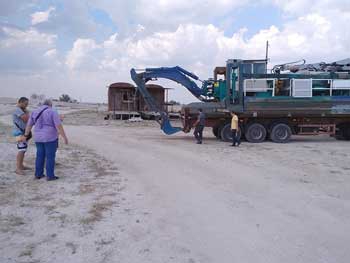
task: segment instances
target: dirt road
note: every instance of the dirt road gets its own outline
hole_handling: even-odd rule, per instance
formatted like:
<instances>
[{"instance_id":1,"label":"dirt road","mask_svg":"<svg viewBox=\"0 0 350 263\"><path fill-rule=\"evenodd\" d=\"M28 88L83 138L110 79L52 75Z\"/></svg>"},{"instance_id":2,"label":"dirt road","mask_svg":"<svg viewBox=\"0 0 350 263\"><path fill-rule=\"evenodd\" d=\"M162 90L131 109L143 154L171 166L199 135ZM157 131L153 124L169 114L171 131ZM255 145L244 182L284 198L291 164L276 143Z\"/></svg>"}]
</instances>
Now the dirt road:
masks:
<instances>
[{"instance_id":1,"label":"dirt road","mask_svg":"<svg viewBox=\"0 0 350 263\"><path fill-rule=\"evenodd\" d=\"M157 128L69 126L66 129L72 143L77 143L93 150L115 164L123 177L127 178L126 197L133 211L139 211L136 224L130 224L118 239L120 243L107 257L105 262L228 262L292 262L348 262L350 255L348 247L350 239L350 144L323 137L298 138L285 145L269 143L255 144L243 144L238 150L218 141L208 133L203 145L195 145L191 136L182 134L171 137L163 136Z\"/></svg>"}]
</instances>

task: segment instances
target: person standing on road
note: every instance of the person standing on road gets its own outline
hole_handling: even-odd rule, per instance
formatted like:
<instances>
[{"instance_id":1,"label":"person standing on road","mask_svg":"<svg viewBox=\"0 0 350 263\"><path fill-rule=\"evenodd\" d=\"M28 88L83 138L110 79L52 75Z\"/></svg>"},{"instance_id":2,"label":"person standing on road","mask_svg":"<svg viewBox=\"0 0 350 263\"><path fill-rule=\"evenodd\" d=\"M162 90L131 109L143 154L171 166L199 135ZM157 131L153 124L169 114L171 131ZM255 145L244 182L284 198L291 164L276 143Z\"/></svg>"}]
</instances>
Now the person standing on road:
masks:
<instances>
[{"instance_id":1,"label":"person standing on road","mask_svg":"<svg viewBox=\"0 0 350 263\"><path fill-rule=\"evenodd\" d=\"M202 110L203 109L199 109L199 112L198 117L195 123L194 124L195 129L194 131L194 135L197 141L197 144L202 144L203 135L203 131L205 126L205 115Z\"/></svg>"},{"instance_id":2,"label":"person standing on road","mask_svg":"<svg viewBox=\"0 0 350 263\"><path fill-rule=\"evenodd\" d=\"M239 128L239 120L237 115L232 110L231 115L232 118L231 123L232 141L232 145L230 146L239 146L240 144L240 136L238 136Z\"/></svg>"},{"instance_id":3,"label":"person standing on road","mask_svg":"<svg viewBox=\"0 0 350 263\"><path fill-rule=\"evenodd\" d=\"M24 170L30 169L24 166L24 159L26 151L28 146L27 141L23 136L25 132L26 124L28 121L29 117L29 113L27 110L28 105L29 101L27 97L22 97L18 100L16 108L12 116L13 118L14 129L13 130L13 136L16 137L18 153L17 152L16 165L16 174L23 175L24 175Z\"/></svg>"},{"instance_id":4,"label":"person standing on road","mask_svg":"<svg viewBox=\"0 0 350 263\"><path fill-rule=\"evenodd\" d=\"M63 137L65 144L68 144L68 140L64 130L59 116L57 112L52 109L52 104L51 100L45 100L44 104L31 114L25 133L25 138L29 133L34 125L34 138L37 150L36 156L35 167L35 178L38 179L44 177L44 165L46 161L46 173L48 181L56 180L59 178L54 174L56 151L57 151L58 137L59 133Z\"/></svg>"}]
</instances>

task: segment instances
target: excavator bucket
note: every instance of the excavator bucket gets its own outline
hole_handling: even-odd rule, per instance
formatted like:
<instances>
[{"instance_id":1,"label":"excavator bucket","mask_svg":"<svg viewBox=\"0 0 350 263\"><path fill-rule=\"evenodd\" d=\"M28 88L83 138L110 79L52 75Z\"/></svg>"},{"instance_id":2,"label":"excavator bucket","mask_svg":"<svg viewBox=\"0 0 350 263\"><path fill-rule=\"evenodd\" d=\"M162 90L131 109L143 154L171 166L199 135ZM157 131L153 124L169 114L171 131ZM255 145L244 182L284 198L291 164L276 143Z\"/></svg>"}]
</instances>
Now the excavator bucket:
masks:
<instances>
[{"instance_id":1,"label":"excavator bucket","mask_svg":"<svg viewBox=\"0 0 350 263\"><path fill-rule=\"evenodd\" d=\"M150 110L161 113L160 114L160 119L156 120L161 126L161 128L165 134L170 135L171 135L183 130L182 128L178 127L172 127L171 122L170 124L169 118L166 112L165 112L161 109L159 107L152 96L149 92L146 87L146 82L144 74L146 74L145 72L141 74L137 74L135 69L131 69L130 73L132 78L136 84L138 90L142 95L146 103ZM192 74L180 68L183 71L187 72L187 75ZM160 71L164 70L165 69L160 69ZM192 77L195 78L194 74ZM165 71L167 70L166 68Z\"/></svg>"},{"instance_id":2,"label":"excavator bucket","mask_svg":"<svg viewBox=\"0 0 350 263\"><path fill-rule=\"evenodd\" d=\"M182 131L182 128L178 127L173 127L170 122L167 116L163 116L161 124L161 128L165 134L170 135L174 134L178 132Z\"/></svg>"}]
</instances>

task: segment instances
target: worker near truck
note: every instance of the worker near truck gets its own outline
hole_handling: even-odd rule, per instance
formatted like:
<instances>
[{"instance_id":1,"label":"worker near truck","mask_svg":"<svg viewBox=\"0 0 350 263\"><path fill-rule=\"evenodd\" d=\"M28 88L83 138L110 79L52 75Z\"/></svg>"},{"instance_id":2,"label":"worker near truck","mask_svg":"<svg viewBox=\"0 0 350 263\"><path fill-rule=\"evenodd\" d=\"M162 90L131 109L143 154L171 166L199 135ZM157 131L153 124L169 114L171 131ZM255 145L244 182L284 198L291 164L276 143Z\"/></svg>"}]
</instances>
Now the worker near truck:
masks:
<instances>
[{"instance_id":1,"label":"worker near truck","mask_svg":"<svg viewBox=\"0 0 350 263\"><path fill-rule=\"evenodd\" d=\"M203 132L205 124L205 114L204 114L202 109L199 109L198 117L195 123L194 124L195 129L194 131L194 135L196 139L197 143L198 144L202 144L203 134Z\"/></svg>"},{"instance_id":2,"label":"worker near truck","mask_svg":"<svg viewBox=\"0 0 350 263\"><path fill-rule=\"evenodd\" d=\"M232 141L232 145L230 146L239 146L240 144L240 136L238 136L239 128L239 120L237 115L232 110L231 114L232 120L231 118L231 123Z\"/></svg>"}]
</instances>

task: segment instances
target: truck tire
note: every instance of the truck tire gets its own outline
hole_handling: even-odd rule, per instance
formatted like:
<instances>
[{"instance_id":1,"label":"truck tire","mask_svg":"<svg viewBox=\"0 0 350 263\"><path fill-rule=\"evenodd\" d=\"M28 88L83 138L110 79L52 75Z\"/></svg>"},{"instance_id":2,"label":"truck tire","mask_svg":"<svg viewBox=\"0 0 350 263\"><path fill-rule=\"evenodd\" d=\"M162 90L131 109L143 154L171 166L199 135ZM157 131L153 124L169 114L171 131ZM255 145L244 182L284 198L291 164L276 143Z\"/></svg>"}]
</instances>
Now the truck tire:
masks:
<instances>
[{"instance_id":1,"label":"truck tire","mask_svg":"<svg viewBox=\"0 0 350 263\"><path fill-rule=\"evenodd\" d=\"M219 133L219 126L214 126L212 129L214 135L217 139L221 139L221 137Z\"/></svg>"},{"instance_id":2,"label":"truck tire","mask_svg":"<svg viewBox=\"0 0 350 263\"><path fill-rule=\"evenodd\" d=\"M343 136L345 139L346 140L350 140L350 124L348 124L344 126L343 129Z\"/></svg>"},{"instance_id":3,"label":"truck tire","mask_svg":"<svg viewBox=\"0 0 350 263\"><path fill-rule=\"evenodd\" d=\"M289 142L292 134L292 130L291 129L287 124L283 123L274 124L271 130L270 137L270 138L273 142L278 143L285 143Z\"/></svg>"},{"instance_id":4,"label":"truck tire","mask_svg":"<svg viewBox=\"0 0 350 263\"><path fill-rule=\"evenodd\" d=\"M221 140L227 142L231 142L232 140L231 124L229 123L228 123L224 125L221 130ZM241 128L238 132L237 137L241 138Z\"/></svg>"},{"instance_id":5,"label":"truck tire","mask_svg":"<svg viewBox=\"0 0 350 263\"><path fill-rule=\"evenodd\" d=\"M222 123L218 126L218 137L217 137L220 141L222 139L221 134L221 132L223 128L225 125L226 124Z\"/></svg>"},{"instance_id":6,"label":"truck tire","mask_svg":"<svg viewBox=\"0 0 350 263\"><path fill-rule=\"evenodd\" d=\"M338 135L337 133L335 137L338 140L350 140L350 123L346 123L341 125L340 125L338 129L339 129Z\"/></svg>"},{"instance_id":7,"label":"truck tire","mask_svg":"<svg viewBox=\"0 0 350 263\"><path fill-rule=\"evenodd\" d=\"M266 129L262 124L258 123L253 123L249 124L245 131L245 138L246 138L248 142L255 143L259 143L263 142L266 138L267 133Z\"/></svg>"}]
</instances>

